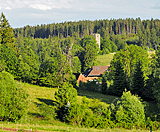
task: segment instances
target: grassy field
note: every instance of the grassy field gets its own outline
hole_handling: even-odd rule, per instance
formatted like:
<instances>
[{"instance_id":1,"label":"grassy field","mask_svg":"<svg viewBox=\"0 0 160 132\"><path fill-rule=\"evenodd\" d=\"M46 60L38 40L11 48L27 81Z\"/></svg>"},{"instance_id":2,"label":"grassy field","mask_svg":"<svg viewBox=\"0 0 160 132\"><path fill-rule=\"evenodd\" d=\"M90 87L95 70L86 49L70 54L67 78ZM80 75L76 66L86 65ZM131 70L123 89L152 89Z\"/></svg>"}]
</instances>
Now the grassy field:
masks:
<instances>
[{"instance_id":1,"label":"grassy field","mask_svg":"<svg viewBox=\"0 0 160 132\"><path fill-rule=\"evenodd\" d=\"M36 115L40 114L39 113L39 109L38 105L42 103L43 102L49 105L53 105L55 100L54 97L54 93L59 89L54 88L50 88L42 87L34 85L26 84L22 84L24 88L28 92L29 96L29 103L28 114L21 119L21 120L16 123L6 122L0 122L0 132L4 132L4 130L2 130L2 126L4 128L8 128L17 129L22 132L22 131L26 130L44 132L52 132L56 131L67 132L123 132L149 132L146 130L132 130L114 129L97 129L89 128L91 129L85 128L81 128L74 126L69 125L58 120L48 121L49 120L44 120ZM118 98L116 96L104 95L103 94L94 92L79 90L78 93L77 99L80 101L82 98L82 96L85 96L90 99L91 102L93 98L94 98L98 99L109 104L116 98Z\"/></svg>"},{"instance_id":2,"label":"grassy field","mask_svg":"<svg viewBox=\"0 0 160 132\"><path fill-rule=\"evenodd\" d=\"M99 99L99 100L108 104L112 103L112 101L116 98L120 98L118 97L109 95L105 95L100 93L90 91L78 90L79 99L81 96L85 96L90 99Z\"/></svg>"},{"instance_id":3,"label":"grassy field","mask_svg":"<svg viewBox=\"0 0 160 132\"><path fill-rule=\"evenodd\" d=\"M97 56L95 62L94 60L95 64L95 65L100 66L105 66L110 65L111 60L112 60L115 53L109 53L111 54L106 54ZM154 52L156 51L150 51L152 52L148 52L149 56L150 59L151 57L151 55L156 53Z\"/></svg>"},{"instance_id":4,"label":"grassy field","mask_svg":"<svg viewBox=\"0 0 160 132\"><path fill-rule=\"evenodd\" d=\"M111 60L113 59L114 53L110 54L108 54L100 55L96 57L95 64L98 66L105 66L110 65Z\"/></svg>"}]
</instances>

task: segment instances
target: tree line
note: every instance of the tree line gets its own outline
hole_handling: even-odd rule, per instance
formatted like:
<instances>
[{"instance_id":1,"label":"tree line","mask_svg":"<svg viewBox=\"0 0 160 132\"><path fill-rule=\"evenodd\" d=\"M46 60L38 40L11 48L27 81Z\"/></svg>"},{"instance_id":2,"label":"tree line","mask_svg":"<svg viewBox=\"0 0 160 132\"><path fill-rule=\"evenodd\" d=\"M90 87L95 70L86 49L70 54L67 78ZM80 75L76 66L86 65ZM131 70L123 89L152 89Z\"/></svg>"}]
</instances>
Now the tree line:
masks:
<instances>
[{"instance_id":1,"label":"tree line","mask_svg":"<svg viewBox=\"0 0 160 132\"><path fill-rule=\"evenodd\" d=\"M69 36L72 37L78 38L82 38L86 35L89 35L95 33L99 33L103 39L109 39L115 43L116 43L116 39L120 39L124 41L128 44L136 44L143 47L156 49L156 47L160 40L159 39L160 35L159 30L160 32L160 20L151 18L151 20L142 20L139 18L134 19L132 18L127 18L125 19L113 19L109 20L107 19L91 21L89 20L84 20L76 22L70 22L54 23L45 25L45 24L34 26L30 26L28 25L22 28L17 28L13 30L14 32L15 37L16 37L20 34L24 37L43 38L56 37L61 38L65 38ZM118 50L122 47L118 46Z\"/></svg>"},{"instance_id":2,"label":"tree line","mask_svg":"<svg viewBox=\"0 0 160 132\"><path fill-rule=\"evenodd\" d=\"M15 39L14 35L13 30L10 26L3 13L2 13L1 17L0 30L1 40L0 53L0 57L1 65L0 63L1 70L5 70L13 75L15 79L20 80L24 82L32 83L40 85L44 85L50 87L60 87L65 81L69 81L76 85L76 77L71 73L80 73L95 64L93 62L98 54L99 49L97 43L95 39L92 35L87 35L81 39L76 39L73 37L62 38L54 37L45 38L45 39L40 38L36 38L24 37L20 33Z\"/></svg>"}]
</instances>

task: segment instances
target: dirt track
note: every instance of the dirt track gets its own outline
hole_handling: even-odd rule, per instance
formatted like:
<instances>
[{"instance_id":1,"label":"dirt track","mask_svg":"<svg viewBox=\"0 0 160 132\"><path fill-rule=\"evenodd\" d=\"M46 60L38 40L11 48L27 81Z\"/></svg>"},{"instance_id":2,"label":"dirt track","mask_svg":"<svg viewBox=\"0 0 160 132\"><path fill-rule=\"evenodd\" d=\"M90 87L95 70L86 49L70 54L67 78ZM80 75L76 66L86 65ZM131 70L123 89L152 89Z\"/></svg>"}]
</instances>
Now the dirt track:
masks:
<instances>
[{"instance_id":1,"label":"dirt track","mask_svg":"<svg viewBox=\"0 0 160 132\"><path fill-rule=\"evenodd\" d=\"M2 130L11 131L18 131L22 130L24 132L39 132L37 131L27 130L21 129L9 128L5 128L4 126L3 130L1 127Z\"/></svg>"}]
</instances>

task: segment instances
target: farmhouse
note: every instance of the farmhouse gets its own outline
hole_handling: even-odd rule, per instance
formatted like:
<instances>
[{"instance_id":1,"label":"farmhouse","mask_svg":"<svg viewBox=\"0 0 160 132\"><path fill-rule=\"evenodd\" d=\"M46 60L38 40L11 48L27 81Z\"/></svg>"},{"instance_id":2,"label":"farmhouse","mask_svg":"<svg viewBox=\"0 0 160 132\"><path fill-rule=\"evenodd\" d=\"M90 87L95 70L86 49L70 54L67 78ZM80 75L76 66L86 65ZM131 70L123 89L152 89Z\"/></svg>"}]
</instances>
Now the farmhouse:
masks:
<instances>
[{"instance_id":1,"label":"farmhouse","mask_svg":"<svg viewBox=\"0 0 160 132\"><path fill-rule=\"evenodd\" d=\"M106 71L108 71L109 66L94 66L91 68L89 68L84 72L79 75L78 80L77 78L78 83L81 82L85 82L94 80L100 78L98 77L102 77L102 74Z\"/></svg>"}]
</instances>

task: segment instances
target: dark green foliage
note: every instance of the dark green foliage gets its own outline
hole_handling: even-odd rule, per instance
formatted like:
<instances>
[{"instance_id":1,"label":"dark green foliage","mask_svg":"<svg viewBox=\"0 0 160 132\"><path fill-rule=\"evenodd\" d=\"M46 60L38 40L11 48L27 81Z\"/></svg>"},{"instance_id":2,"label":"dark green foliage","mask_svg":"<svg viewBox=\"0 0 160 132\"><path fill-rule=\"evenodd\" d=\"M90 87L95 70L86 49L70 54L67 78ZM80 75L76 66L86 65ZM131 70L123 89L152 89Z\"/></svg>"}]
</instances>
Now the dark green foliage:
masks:
<instances>
[{"instance_id":1,"label":"dark green foliage","mask_svg":"<svg viewBox=\"0 0 160 132\"><path fill-rule=\"evenodd\" d=\"M90 104L88 99L84 96L81 103L76 102L70 105L69 109L68 110L68 114L66 116L66 121L72 124L73 125L83 126L86 127L103 128L107 128L111 122L110 117L111 119L111 113L109 109L108 110L108 105L104 103L100 103L100 101L96 99L93 100Z\"/></svg>"},{"instance_id":2,"label":"dark green foliage","mask_svg":"<svg viewBox=\"0 0 160 132\"><path fill-rule=\"evenodd\" d=\"M3 65L5 68L4 69L8 72L12 74L16 77L16 74L18 73L16 73L18 61L16 54L16 53L13 48L10 47L10 45L1 45L0 48L0 60L3 61Z\"/></svg>"},{"instance_id":3,"label":"dark green foliage","mask_svg":"<svg viewBox=\"0 0 160 132\"><path fill-rule=\"evenodd\" d=\"M18 59L18 65L17 72L19 76L19 78L25 82L33 83L37 83L39 76L39 67L40 65L38 60L39 58L34 52L33 50L28 47L25 47L25 49L22 49Z\"/></svg>"},{"instance_id":4,"label":"dark green foliage","mask_svg":"<svg viewBox=\"0 0 160 132\"><path fill-rule=\"evenodd\" d=\"M106 78L105 74L103 74L102 79L102 94L105 94L107 89L107 76Z\"/></svg>"},{"instance_id":5,"label":"dark green foliage","mask_svg":"<svg viewBox=\"0 0 160 132\"><path fill-rule=\"evenodd\" d=\"M152 68L152 73L149 77L146 87L151 93L151 99L154 100L155 104L156 102L157 104L158 109L154 111L156 111L157 114L157 110L159 113L160 109L160 98L159 94L160 90L160 48L159 46L157 47L156 56L155 54L152 58L152 66L151 64Z\"/></svg>"},{"instance_id":6,"label":"dark green foliage","mask_svg":"<svg viewBox=\"0 0 160 132\"><path fill-rule=\"evenodd\" d=\"M83 20L75 22L70 22L54 23L45 25L45 24L34 26L32 27L28 25L23 28L18 28L14 29L15 36L18 37L18 33L19 34L23 35L23 37L46 38L55 37L62 38L73 37L77 39L78 38L82 38L87 35L95 33L99 33L102 37L104 39L109 39L116 44L118 50L123 49L125 46L125 42L127 42L127 44L135 44L139 46L143 46L145 48L151 48L156 49L156 45L158 45L159 41L159 31L160 27L159 26L160 20L157 19L153 20L142 20L139 18L134 19L132 18L127 18L125 19L113 19L107 20L107 19L91 21L89 20Z\"/></svg>"},{"instance_id":7,"label":"dark green foliage","mask_svg":"<svg viewBox=\"0 0 160 132\"><path fill-rule=\"evenodd\" d=\"M94 62L95 58L98 54L99 48L98 50L98 45L94 37L90 35L85 36L81 41L81 44L82 48L83 48L81 52L78 56L81 62L82 67L82 71L84 71L89 68L90 68L94 65L93 60Z\"/></svg>"},{"instance_id":8,"label":"dark green foliage","mask_svg":"<svg viewBox=\"0 0 160 132\"><path fill-rule=\"evenodd\" d=\"M0 60L0 72L1 72L5 69L5 65L3 61L4 60Z\"/></svg>"},{"instance_id":9,"label":"dark green foliage","mask_svg":"<svg viewBox=\"0 0 160 132\"><path fill-rule=\"evenodd\" d=\"M73 125L81 126L82 120L85 112L83 108L82 110L82 108L81 104L80 104L76 102L77 103L72 103L69 108L68 110L68 114L66 116L66 121Z\"/></svg>"},{"instance_id":10,"label":"dark green foliage","mask_svg":"<svg viewBox=\"0 0 160 132\"><path fill-rule=\"evenodd\" d=\"M146 84L144 88L144 91L142 93L142 98L145 100L153 100L151 101L155 100L154 93L153 95L154 91L154 78L152 73L150 76L149 74L147 81L146 79Z\"/></svg>"},{"instance_id":11,"label":"dark green foliage","mask_svg":"<svg viewBox=\"0 0 160 132\"><path fill-rule=\"evenodd\" d=\"M3 67L2 65L3 69L4 69L8 72L14 75L15 76L16 76L17 62L18 64L17 56L17 52L14 50L16 49L14 44L15 40L12 28L10 26L7 19L5 17L3 13L1 14L0 23L0 62L1 60Z\"/></svg>"},{"instance_id":12,"label":"dark green foliage","mask_svg":"<svg viewBox=\"0 0 160 132\"><path fill-rule=\"evenodd\" d=\"M149 63L148 55L147 51L138 46L131 45L129 46L126 45L126 48L117 52L114 56L112 62L111 60L110 72L111 70L110 75L112 76L113 80L112 92L113 90L114 94L116 94L120 96L121 96L122 92L126 87L129 91L131 89L133 85L136 85L135 82L137 78L134 78L134 76L139 76L137 75L136 74L136 68L139 60L141 63L141 76L139 72L138 72L141 77L142 81L144 79L143 83L144 82L147 80L147 75L151 74L150 73L148 66L149 68ZM144 88L144 87L145 86L141 87ZM118 89L118 91L115 90ZM140 68L139 69L140 71Z\"/></svg>"},{"instance_id":13,"label":"dark green foliage","mask_svg":"<svg viewBox=\"0 0 160 132\"><path fill-rule=\"evenodd\" d=\"M117 121L119 123L123 124L128 123L132 125L132 126L135 125L140 126L144 124L145 122L144 105L140 100L139 97L133 95L132 96L130 92L124 92L123 95L122 95L120 100L118 100L118 99L113 102L110 106L112 114L113 119Z\"/></svg>"},{"instance_id":14,"label":"dark green foliage","mask_svg":"<svg viewBox=\"0 0 160 132\"><path fill-rule=\"evenodd\" d=\"M0 118L1 120L5 120L14 121L14 122L21 118L26 112L28 104L27 103L27 95L23 89L22 89L20 85L17 84L14 80L13 76L10 74L4 71L0 72Z\"/></svg>"},{"instance_id":15,"label":"dark green foliage","mask_svg":"<svg viewBox=\"0 0 160 132\"><path fill-rule=\"evenodd\" d=\"M46 120L55 120L57 115L56 112L56 110L54 106L51 106L44 103L42 103L39 107L41 117L43 117L45 121Z\"/></svg>"},{"instance_id":16,"label":"dark green foliage","mask_svg":"<svg viewBox=\"0 0 160 132\"><path fill-rule=\"evenodd\" d=\"M98 81L96 80L92 80L94 81L81 82L79 86L81 89L91 91L101 92L101 86L100 86Z\"/></svg>"},{"instance_id":17,"label":"dark green foliage","mask_svg":"<svg viewBox=\"0 0 160 132\"><path fill-rule=\"evenodd\" d=\"M58 64L57 60L53 59L55 58L51 58L47 60L42 63L40 67L40 77L39 84L42 85L48 86L50 87L54 87L58 86L58 84L60 80L60 76L58 72Z\"/></svg>"},{"instance_id":18,"label":"dark green foliage","mask_svg":"<svg viewBox=\"0 0 160 132\"><path fill-rule=\"evenodd\" d=\"M76 101L77 93L76 89L75 88L74 89L72 85L66 82L62 85L61 89L60 87L56 93L55 91L55 98L58 104L58 108L64 107L68 102L69 101L71 103Z\"/></svg>"},{"instance_id":19,"label":"dark green foliage","mask_svg":"<svg viewBox=\"0 0 160 132\"><path fill-rule=\"evenodd\" d=\"M66 82L62 85L62 86L56 93L55 91L55 98L57 102L57 108L58 118L59 118L64 121L65 120L65 116L67 113L68 109L69 108L65 106L73 103L76 102L77 98L76 99L77 95L77 90L72 87L74 86Z\"/></svg>"},{"instance_id":20,"label":"dark green foliage","mask_svg":"<svg viewBox=\"0 0 160 132\"><path fill-rule=\"evenodd\" d=\"M119 59L115 65L114 77L113 82L113 87L114 91L113 91L115 95L121 96L123 92L125 89L125 88L128 89L128 84L127 83L129 82L127 82L125 73L122 62L121 63Z\"/></svg>"},{"instance_id":21,"label":"dark green foliage","mask_svg":"<svg viewBox=\"0 0 160 132\"><path fill-rule=\"evenodd\" d=\"M101 41L101 46L102 54L106 54L116 52L117 50L117 45L116 47L115 43L108 39L105 39Z\"/></svg>"},{"instance_id":22,"label":"dark green foliage","mask_svg":"<svg viewBox=\"0 0 160 132\"><path fill-rule=\"evenodd\" d=\"M136 65L135 70L133 77L133 81L132 90L131 89L132 93L133 94L137 94L137 95L142 97L145 95L141 94L144 92L144 85L145 87L144 83L145 85L144 79L144 75L142 74L144 74L142 70L143 69L142 66L141 61L138 61Z\"/></svg>"},{"instance_id":23,"label":"dark green foliage","mask_svg":"<svg viewBox=\"0 0 160 132\"><path fill-rule=\"evenodd\" d=\"M3 45L9 45L13 47L13 44L15 40L12 28L10 26L7 19L6 20L4 13L3 15L3 11L0 18L0 43Z\"/></svg>"},{"instance_id":24,"label":"dark green foliage","mask_svg":"<svg viewBox=\"0 0 160 132\"><path fill-rule=\"evenodd\" d=\"M78 57L76 55L72 60L72 72L75 73L81 73L81 63Z\"/></svg>"},{"instance_id":25,"label":"dark green foliage","mask_svg":"<svg viewBox=\"0 0 160 132\"><path fill-rule=\"evenodd\" d=\"M49 57L41 63L40 70L40 75L39 84L42 85L48 86L51 87L60 87L64 82L68 81L72 81L72 77L71 66L70 68L69 63L66 56L64 56L59 50L61 49L55 49L53 53L52 52L51 57Z\"/></svg>"}]
</instances>

